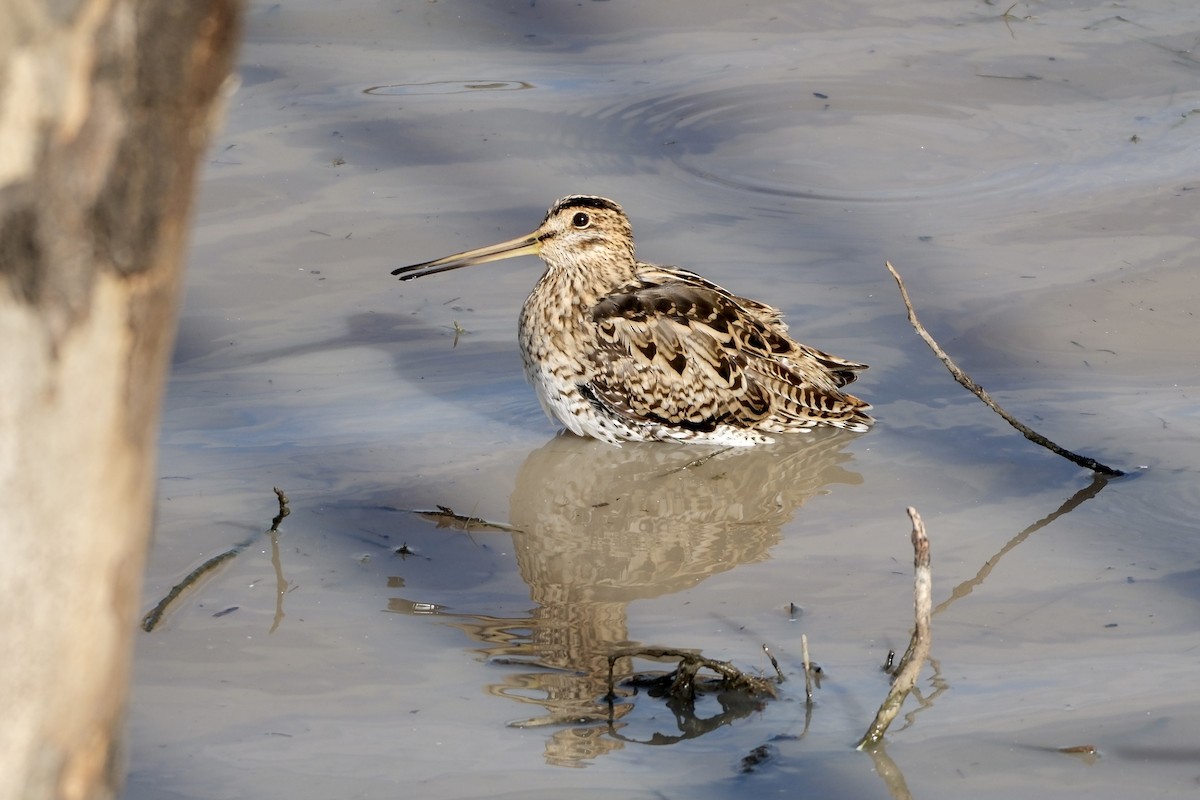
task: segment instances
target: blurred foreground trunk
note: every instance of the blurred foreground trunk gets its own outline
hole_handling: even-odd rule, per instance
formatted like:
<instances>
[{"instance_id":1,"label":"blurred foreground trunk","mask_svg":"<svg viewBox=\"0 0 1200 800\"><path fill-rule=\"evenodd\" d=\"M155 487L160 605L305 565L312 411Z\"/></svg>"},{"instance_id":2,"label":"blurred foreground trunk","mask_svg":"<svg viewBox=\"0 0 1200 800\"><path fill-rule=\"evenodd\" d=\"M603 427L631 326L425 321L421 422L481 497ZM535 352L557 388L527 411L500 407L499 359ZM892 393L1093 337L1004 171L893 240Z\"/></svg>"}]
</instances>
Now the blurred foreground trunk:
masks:
<instances>
[{"instance_id":1,"label":"blurred foreground trunk","mask_svg":"<svg viewBox=\"0 0 1200 800\"><path fill-rule=\"evenodd\" d=\"M0 0L0 645L0 800L113 798L122 778L121 739L132 643L155 480L155 435L170 348L196 169L213 127L239 32L240 0Z\"/></svg>"}]
</instances>

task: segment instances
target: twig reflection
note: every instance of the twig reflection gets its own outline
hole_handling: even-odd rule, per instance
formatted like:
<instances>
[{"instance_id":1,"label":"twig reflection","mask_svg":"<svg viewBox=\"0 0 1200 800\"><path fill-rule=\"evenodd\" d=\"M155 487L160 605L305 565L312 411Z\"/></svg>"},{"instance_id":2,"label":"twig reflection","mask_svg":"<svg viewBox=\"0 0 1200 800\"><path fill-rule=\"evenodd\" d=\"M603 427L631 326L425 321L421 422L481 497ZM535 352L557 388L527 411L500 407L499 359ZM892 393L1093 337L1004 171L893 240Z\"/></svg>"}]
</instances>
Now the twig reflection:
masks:
<instances>
[{"instance_id":1,"label":"twig reflection","mask_svg":"<svg viewBox=\"0 0 1200 800\"><path fill-rule=\"evenodd\" d=\"M937 615L958 600L970 594L976 587L980 586L1003 557L1035 533L1094 497L1111 481L1111 477L1095 472L1090 483L1076 492L1053 512L1027 527L1011 539L994 555L985 562L975 576L957 585L952 591L949 597L934 608L933 614Z\"/></svg>"}]
</instances>

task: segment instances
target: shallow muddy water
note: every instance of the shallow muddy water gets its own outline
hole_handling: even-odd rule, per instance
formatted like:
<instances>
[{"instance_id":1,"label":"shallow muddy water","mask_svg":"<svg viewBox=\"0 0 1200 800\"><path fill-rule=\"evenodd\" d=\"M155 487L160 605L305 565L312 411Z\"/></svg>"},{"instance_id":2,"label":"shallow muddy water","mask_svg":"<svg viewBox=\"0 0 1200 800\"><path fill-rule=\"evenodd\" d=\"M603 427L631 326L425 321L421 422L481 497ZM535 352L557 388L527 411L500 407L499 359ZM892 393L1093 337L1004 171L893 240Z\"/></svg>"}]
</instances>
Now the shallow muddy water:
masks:
<instances>
[{"instance_id":1,"label":"shallow muddy water","mask_svg":"<svg viewBox=\"0 0 1200 800\"><path fill-rule=\"evenodd\" d=\"M191 589L137 645L127 798L684 797L1192 797L1200 784L1200 498L1195 461L1200 448L1200 245L1200 26L1190 2L1004 3L429 2L252 4L236 94L208 159L161 442L158 525L143 598L147 610L199 564L244 542L247 547ZM660 445L609 446L556 433L523 379L515 336L517 311L541 269L531 258L398 284L389 270L531 231L555 197L578 192L612 196L630 212L643 259L688 267L741 294L780 306L798 340L873 365L856 387L880 420L868 434L822 432L687 465L706 451ZM777 700L750 711L705 700L685 719L642 690L605 702L608 654L638 644L691 649L769 675L766 643L788 677ZM852 750L888 688L879 664L906 645L912 620L908 505L922 511L933 543L933 661L876 758ZM1012 412L1054 440L1132 473L1107 483L1028 442L956 384L910 329L884 259L900 269L925 324L964 368ZM825 676L806 722L799 637L804 633ZM264 534L277 510L272 486L286 490L292 508L277 537ZM743 758L763 746L767 759L744 774ZM664 667L625 659L617 672Z\"/></svg>"}]
</instances>

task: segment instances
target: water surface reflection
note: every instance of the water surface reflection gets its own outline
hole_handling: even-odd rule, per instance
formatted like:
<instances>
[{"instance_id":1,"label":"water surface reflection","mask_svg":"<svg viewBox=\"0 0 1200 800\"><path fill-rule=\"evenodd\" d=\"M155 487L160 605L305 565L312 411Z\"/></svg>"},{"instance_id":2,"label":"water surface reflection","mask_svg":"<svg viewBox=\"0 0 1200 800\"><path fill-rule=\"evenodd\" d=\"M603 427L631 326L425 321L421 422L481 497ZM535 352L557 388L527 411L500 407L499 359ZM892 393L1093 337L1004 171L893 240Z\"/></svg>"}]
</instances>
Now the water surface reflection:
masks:
<instances>
[{"instance_id":1,"label":"water surface reflection","mask_svg":"<svg viewBox=\"0 0 1200 800\"><path fill-rule=\"evenodd\" d=\"M464 616L454 623L482 642L491 661L520 667L489 688L489 692L538 707L538 715L511 723L518 727L560 726L547 742L547 762L572 766L624 745L607 724L631 712L632 703L619 700L612 709L606 701L609 653L629 645L628 607L631 602L686 590L712 575L764 559L780 539L781 529L810 498L830 491L834 484L861 484L861 477L845 465L852 457L842 449L854 436L841 431L819 431L772 446L723 450L631 443L619 448L562 434L528 456L519 473L510 504L514 546L518 566L536 604L529 616L510 618ZM676 718L681 731L697 729L692 720ZM617 675L631 672L629 663L618 663Z\"/></svg>"}]
</instances>

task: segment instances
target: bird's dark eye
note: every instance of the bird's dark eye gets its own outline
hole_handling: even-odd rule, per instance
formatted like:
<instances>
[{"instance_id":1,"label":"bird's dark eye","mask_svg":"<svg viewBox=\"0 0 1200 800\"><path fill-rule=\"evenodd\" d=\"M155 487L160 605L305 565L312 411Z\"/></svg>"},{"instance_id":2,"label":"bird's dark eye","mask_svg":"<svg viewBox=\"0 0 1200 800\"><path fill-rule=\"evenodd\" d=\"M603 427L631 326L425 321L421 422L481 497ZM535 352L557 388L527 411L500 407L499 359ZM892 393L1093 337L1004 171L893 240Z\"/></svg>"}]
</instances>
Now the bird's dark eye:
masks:
<instances>
[{"instance_id":1,"label":"bird's dark eye","mask_svg":"<svg viewBox=\"0 0 1200 800\"><path fill-rule=\"evenodd\" d=\"M573 216L572 221L573 226L579 229L587 228L590 224L590 218L588 214L582 212L578 212Z\"/></svg>"}]
</instances>

